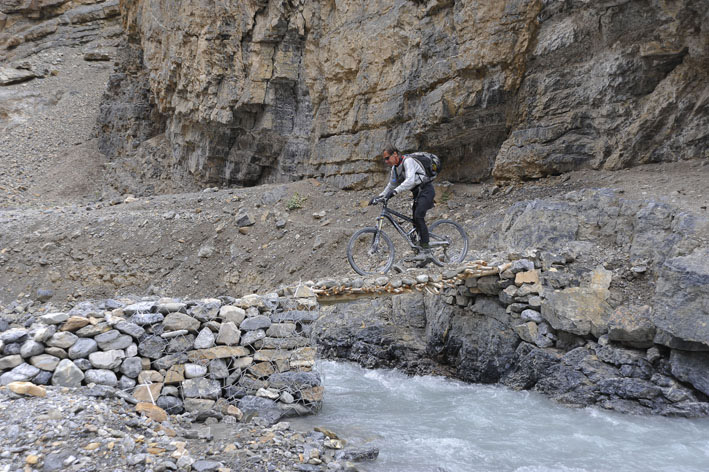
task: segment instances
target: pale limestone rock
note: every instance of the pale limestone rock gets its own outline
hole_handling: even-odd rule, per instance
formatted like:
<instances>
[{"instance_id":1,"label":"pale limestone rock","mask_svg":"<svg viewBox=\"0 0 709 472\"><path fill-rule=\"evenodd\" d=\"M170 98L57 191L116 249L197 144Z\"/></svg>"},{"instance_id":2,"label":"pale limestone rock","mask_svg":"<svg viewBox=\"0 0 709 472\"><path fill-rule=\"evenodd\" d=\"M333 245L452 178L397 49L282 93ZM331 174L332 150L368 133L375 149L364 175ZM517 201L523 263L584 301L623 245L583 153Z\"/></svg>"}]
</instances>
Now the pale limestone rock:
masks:
<instances>
[{"instance_id":1,"label":"pale limestone rock","mask_svg":"<svg viewBox=\"0 0 709 472\"><path fill-rule=\"evenodd\" d=\"M46 389L40 386L38 386L30 382L10 382L7 386L10 390L17 394L27 395L39 397L46 397Z\"/></svg>"},{"instance_id":2,"label":"pale limestone rock","mask_svg":"<svg viewBox=\"0 0 709 472\"><path fill-rule=\"evenodd\" d=\"M168 420L167 413L163 409L157 406L150 402L140 402L135 406L136 411L145 415L157 422L161 423Z\"/></svg>"},{"instance_id":3,"label":"pale limestone rock","mask_svg":"<svg viewBox=\"0 0 709 472\"><path fill-rule=\"evenodd\" d=\"M231 321L227 321L222 323L220 327L219 332L216 339L216 343L219 344L231 346L232 345L238 345L240 340L240 331L235 323Z\"/></svg>"},{"instance_id":4,"label":"pale limestone rock","mask_svg":"<svg viewBox=\"0 0 709 472\"><path fill-rule=\"evenodd\" d=\"M246 316L246 311L242 308L230 305L220 307L219 316L224 322L231 322L238 326L243 321Z\"/></svg>"},{"instance_id":5,"label":"pale limestone rock","mask_svg":"<svg viewBox=\"0 0 709 472\"><path fill-rule=\"evenodd\" d=\"M84 372L76 366L73 362L68 359L62 359L57 366L52 377L52 385L67 387L79 387L84 379Z\"/></svg>"},{"instance_id":6,"label":"pale limestone rock","mask_svg":"<svg viewBox=\"0 0 709 472\"><path fill-rule=\"evenodd\" d=\"M78 330L88 325L89 321L87 318L78 316L72 316L65 322L61 325L60 331L66 331L73 332Z\"/></svg>"},{"instance_id":7,"label":"pale limestone rock","mask_svg":"<svg viewBox=\"0 0 709 472\"><path fill-rule=\"evenodd\" d=\"M48 354L41 354L30 358L30 364L42 370L51 372L55 370L61 359L55 357Z\"/></svg>"},{"instance_id":8,"label":"pale limestone rock","mask_svg":"<svg viewBox=\"0 0 709 472\"><path fill-rule=\"evenodd\" d=\"M154 403L158 398L162 389L163 385L162 383L151 383L149 384L138 384L135 388L133 392L134 398L140 402Z\"/></svg>"}]
</instances>

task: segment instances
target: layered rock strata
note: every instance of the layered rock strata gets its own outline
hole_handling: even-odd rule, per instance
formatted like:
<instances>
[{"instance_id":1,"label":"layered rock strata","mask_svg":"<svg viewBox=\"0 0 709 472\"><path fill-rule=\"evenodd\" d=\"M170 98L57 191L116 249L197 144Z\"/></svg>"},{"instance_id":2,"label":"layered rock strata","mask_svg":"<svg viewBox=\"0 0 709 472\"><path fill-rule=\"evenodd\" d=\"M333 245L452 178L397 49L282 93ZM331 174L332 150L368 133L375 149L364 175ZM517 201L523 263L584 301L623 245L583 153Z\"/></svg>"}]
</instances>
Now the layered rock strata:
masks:
<instances>
[{"instance_id":1,"label":"layered rock strata","mask_svg":"<svg viewBox=\"0 0 709 472\"><path fill-rule=\"evenodd\" d=\"M6 66L20 66L20 70L28 70L20 61L44 51L66 46L76 46L120 33L117 20L119 15L118 0L1 0L0 5L0 58L11 63ZM94 51L89 60L107 60ZM7 70L18 70L12 67Z\"/></svg>"},{"instance_id":2,"label":"layered rock strata","mask_svg":"<svg viewBox=\"0 0 709 472\"><path fill-rule=\"evenodd\" d=\"M310 324L318 316L311 300L280 299L275 295L269 296L250 295L239 299L207 299L183 302L171 299L142 300L131 303L108 300L98 303L84 302L67 312L53 312L40 315L28 328L5 326L0 334L0 384L6 385L16 382L72 387L94 384L116 388L123 398L150 413L156 406L168 413L216 411L242 419L243 415L257 414L272 423L284 416L308 414L319 410L322 401L323 389L319 375L312 371L316 352L307 338Z\"/></svg>"},{"instance_id":3,"label":"layered rock strata","mask_svg":"<svg viewBox=\"0 0 709 472\"><path fill-rule=\"evenodd\" d=\"M645 1L603 2L412 2L401 0L350 3L257 1L219 3L192 1L175 9L171 1L121 1L121 13L130 51L119 70L136 70L125 78L131 94L108 92L100 121L106 153L116 158L126 151L120 139L134 136L125 129L145 128L146 114L135 114L128 125L109 109L124 107L126 98L138 104L149 101L165 122L153 132L149 147L160 150L153 166L169 176L175 163L206 183L249 185L317 176L344 188L368 187L381 178L381 165L373 158L389 140L403 149L423 148L445 157L444 177L459 181L478 181L493 176L498 179L529 179L581 168L621 168L641 163L708 157L707 65L709 61L707 8L701 0L685 0L673 3ZM146 151L132 151L145 160Z\"/></svg>"}]
</instances>

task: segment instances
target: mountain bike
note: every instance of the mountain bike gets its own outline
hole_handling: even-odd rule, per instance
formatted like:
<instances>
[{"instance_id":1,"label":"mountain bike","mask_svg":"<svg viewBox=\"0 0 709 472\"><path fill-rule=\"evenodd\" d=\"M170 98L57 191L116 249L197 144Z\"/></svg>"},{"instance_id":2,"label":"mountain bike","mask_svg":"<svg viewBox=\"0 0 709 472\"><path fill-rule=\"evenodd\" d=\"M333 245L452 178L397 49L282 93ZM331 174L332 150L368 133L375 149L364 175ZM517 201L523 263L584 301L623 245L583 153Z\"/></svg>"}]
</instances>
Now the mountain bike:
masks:
<instances>
[{"instance_id":1,"label":"mountain bike","mask_svg":"<svg viewBox=\"0 0 709 472\"><path fill-rule=\"evenodd\" d=\"M347 246L347 255L350 265L358 274L363 275L383 274L389 271L394 263L395 255L394 245L391 239L382 229L384 221L388 221L408 244L414 255L418 254L423 250L419 244L417 234L413 224L413 219L402 214L386 206L389 201L385 199L378 202L383 205L380 215L376 218L376 226L363 228L355 232L350 239ZM430 246L431 256L430 261L441 267L450 264L463 262L468 250L468 237L464 229L457 223L448 219L441 219L429 225ZM413 227L409 230L404 228L410 225Z\"/></svg>"}]
</instances>

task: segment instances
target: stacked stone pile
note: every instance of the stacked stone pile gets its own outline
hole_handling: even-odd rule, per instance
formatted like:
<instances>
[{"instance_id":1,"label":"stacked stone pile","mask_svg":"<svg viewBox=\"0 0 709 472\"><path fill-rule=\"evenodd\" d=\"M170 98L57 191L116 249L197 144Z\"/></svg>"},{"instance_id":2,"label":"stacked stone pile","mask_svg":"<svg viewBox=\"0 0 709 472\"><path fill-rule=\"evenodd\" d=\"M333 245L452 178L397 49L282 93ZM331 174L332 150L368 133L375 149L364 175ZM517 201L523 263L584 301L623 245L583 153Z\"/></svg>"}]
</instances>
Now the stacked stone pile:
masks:
<instances>
[{"instance_id":1,"label":"stacked stone pile","mask_svg":"<svg viewBox=\"0 0 709 472\"><path fill-rule=\"evenodd\" d=\"M99 303L84 302L65 312L42 314L26 327L6 327L0 334L0 385L24 380L39 385L74 387L90 384L112 387L128 395L129 400L149 412L158 406L169 413L196 412L215 410L240 418L253 412L274 422L284 416L312 413L320 408L323 392L319 375L312 371L316 353L309 341L310 323L318 317L314 300L279 298L277 293L263 296L249 295L242 298L205 299L185 302L173 299L151 299L124 303L110 299Z\"/></svg>"},{"instance_id":2,"label":"stacked stone pile","mask_svg":"<svg viewBox=\"0 0 709 472\"><path fill-rule=\"evenodd\" d=\"M321 300L337 298L389 294L400 294L409 292L413 290L437 294L446 289L454 288L467 280L475 280L476 278L498 274L500 270L498 267L488 266L486 262L478 260L464 263L448 269L440 273L414 269L409 269L405 275L389 277L384 276L365 278L348 278L340 280L328 279L312 283L306 283L306 287Z\"/></svg>"}]
</instances>

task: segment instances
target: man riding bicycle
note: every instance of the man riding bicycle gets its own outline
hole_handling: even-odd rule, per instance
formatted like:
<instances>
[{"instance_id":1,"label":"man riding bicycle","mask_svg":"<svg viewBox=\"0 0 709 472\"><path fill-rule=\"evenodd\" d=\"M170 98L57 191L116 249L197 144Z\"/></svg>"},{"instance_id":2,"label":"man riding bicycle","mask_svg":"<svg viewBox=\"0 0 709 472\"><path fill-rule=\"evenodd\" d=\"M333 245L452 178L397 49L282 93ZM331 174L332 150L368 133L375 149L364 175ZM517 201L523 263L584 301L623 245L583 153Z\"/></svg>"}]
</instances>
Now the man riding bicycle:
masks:
<instances>
[{"instance_id":1,"label":"man riding bicycle","mask_svg":"<svg viewBox=\"0 0 709 472\"><path fill-rule=\"evenodd\" d=\"M413 197L413 216L414 226L419 236L419 242L422 252L415 259L424 260L431 258L429 246L429 232L425 220L426 212L433 207L435 194L434 187L423 166L418 160L406 154L402 155L397 148L391 145L387 145L382 153L383 161L392 168L389 181L384 190L377 196L371 199L370 204L389 199L398 194L411 189Z\"/></svg>"}]
</instances>

